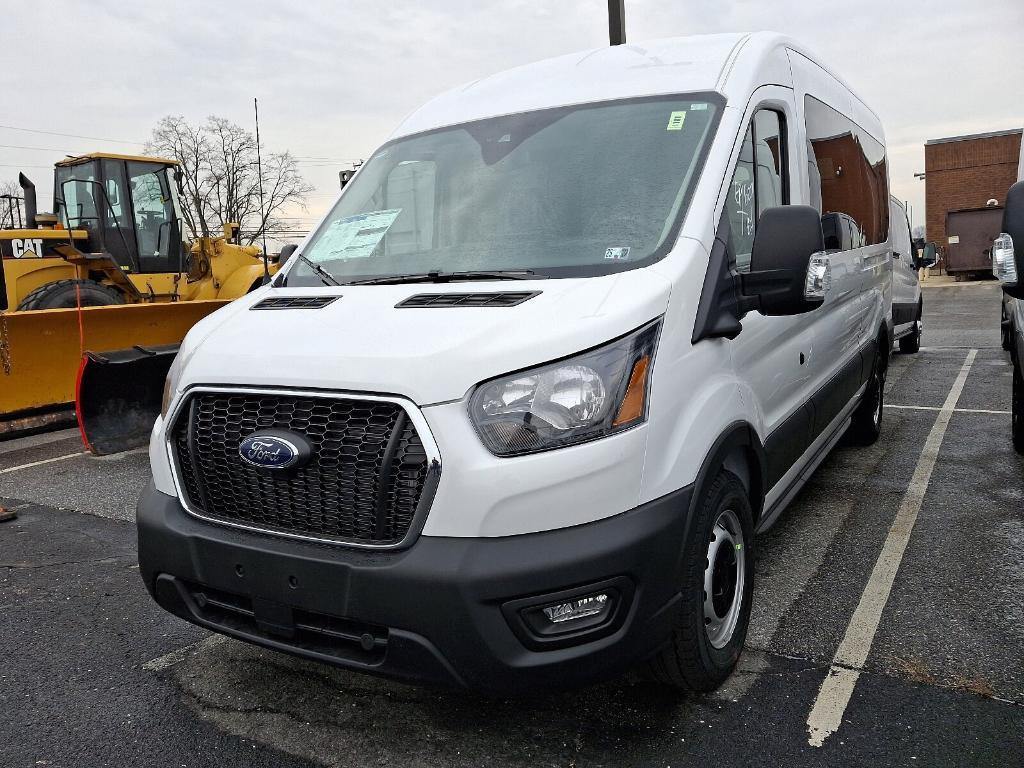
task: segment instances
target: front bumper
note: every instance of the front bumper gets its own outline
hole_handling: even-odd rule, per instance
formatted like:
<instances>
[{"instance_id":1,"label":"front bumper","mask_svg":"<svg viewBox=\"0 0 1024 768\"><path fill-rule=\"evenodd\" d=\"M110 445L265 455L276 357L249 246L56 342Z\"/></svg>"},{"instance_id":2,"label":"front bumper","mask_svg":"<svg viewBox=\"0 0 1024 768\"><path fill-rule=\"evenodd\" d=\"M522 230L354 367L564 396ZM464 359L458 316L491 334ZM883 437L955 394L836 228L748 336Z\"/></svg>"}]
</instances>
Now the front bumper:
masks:
<instances>
[{"instance_id":1,"label":"front bumper","mask_svg":"<svg viewBox=\"0 0 1024 768\"><path fill-rule=\"evenodd\" d=\"M188 516L178 501L149 485L137 508L140 569L148 591L162 607L182 618L215 631L270 648L359 671L415 682L455 684L498 694L581 685L622 672L654 652L668 640L676 618L680 562L689 525L691 486L625 513L592 523L554 531L496 538L421 537L404 551L376 552L310 544L227 528ZM547 644L533 637L519 620L520 601L546 603L586 593L588 589L612 589L621 603L607 623L569 639Z\"/></svg>"}]
</instances>

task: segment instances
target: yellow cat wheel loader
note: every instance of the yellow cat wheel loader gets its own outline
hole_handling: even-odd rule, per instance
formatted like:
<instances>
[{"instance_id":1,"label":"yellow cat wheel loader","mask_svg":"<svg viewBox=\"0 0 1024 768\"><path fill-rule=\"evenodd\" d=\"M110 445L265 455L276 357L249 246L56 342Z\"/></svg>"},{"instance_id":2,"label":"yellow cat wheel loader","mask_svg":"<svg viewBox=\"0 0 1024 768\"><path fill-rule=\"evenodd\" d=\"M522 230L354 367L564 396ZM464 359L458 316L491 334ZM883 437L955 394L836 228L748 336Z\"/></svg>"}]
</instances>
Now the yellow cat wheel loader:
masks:
<instances>
[{"instance_id":1,"label":"yellow cat wheel loader","mask_svg":"<svg viewBox=\"0 0 1024 768\"><path fill-rule=\"evenodd\" d=\"M38 212L34 185L21 174L25 213L19 226L0 230L0 301L8 310L0 315L0 435L59 422L74 407L85 445L96 454L110 453L144 443L160 406L163 381L181 339L196 321L261 284L278 269L256 247L237 244L237 225L227 225L223 235L185 242L178 198L178 161L108 153L96 153L62 160L55 165L53 214Z\"/></svg>"}]
</instances>

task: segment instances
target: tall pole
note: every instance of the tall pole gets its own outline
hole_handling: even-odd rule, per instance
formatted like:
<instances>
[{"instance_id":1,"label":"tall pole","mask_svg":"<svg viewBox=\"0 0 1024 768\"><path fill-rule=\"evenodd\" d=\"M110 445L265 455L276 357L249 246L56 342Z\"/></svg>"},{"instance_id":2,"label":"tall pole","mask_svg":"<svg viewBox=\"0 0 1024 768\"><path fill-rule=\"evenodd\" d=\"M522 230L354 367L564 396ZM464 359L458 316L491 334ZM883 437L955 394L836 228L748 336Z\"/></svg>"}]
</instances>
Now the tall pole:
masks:
<instances>
[{"instance_id":1,"label":"tall pole","mask_svg":"<svg viewBox=\"0 0 1024 768\"><path fill-rule=\"evenodd\" d=\"M609 24L609 39L612 46L624 44L626 42L625 27L625 23L624 0L608 0Z\"/></svg>"},{"instance_id":2,"label":"tall pole","mask_svg":"<svg viewBox=\"0 0 1024 768\"><path fill-rule=\"evenodd\" d=\"M270 283L268 256L266 238L266 214L265 209L261 159L260 140L258 117L258 99L254 97L254 105L257 151L257 164L259 187L261 221L260 225L263 245L264 285Z\"/></svg>"}]
</instances>

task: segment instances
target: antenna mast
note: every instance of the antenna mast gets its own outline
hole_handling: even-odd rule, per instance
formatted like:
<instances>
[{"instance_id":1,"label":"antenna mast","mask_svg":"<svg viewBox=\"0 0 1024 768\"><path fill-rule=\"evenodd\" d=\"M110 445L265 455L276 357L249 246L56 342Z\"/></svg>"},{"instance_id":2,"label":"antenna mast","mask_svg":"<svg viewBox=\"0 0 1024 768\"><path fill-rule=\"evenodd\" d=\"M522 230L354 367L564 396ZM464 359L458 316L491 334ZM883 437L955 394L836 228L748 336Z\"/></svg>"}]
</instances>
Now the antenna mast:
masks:
<instances>
[{"instance_id":1,"label":"antenna mast","mask_svg":"<svg viewBox=\"0 0 1024 768\"><path fill-rule=\"evenodd\" d=\"M254 97L254 107L257 149L257 161L259 188L261 220L262 249L263 253L264 276L263 285L269 284L270 279L267 246L266 239L266 217L264 197L260 142L259 124L258 119L258 99Z\"/></svg>"}]
</instances>

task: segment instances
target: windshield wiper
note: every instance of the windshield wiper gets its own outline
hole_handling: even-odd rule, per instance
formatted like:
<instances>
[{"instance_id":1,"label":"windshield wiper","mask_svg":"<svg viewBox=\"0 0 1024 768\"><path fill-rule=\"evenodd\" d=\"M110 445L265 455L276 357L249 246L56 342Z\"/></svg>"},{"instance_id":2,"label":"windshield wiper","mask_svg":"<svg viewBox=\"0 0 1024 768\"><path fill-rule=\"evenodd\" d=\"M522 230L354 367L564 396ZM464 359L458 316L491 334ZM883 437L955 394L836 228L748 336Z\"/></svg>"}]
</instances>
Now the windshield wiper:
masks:
<instances>
[{"instance_id":1,"label":"windshield wiper","mask_svg":"<svg viewBox=\"0 0 1024 768\"><path fill-rule=\"evenodd\" d=\"M341 284L337 279L322 267L300 253L296 253L297 258L311 268L320 279L324 285L333 286L340 286Z\"/></svg>"},{"instance_id":2,"label":"windshield wiper","mask_svg":"<svg viewBox=\"0 0 1024 768\"><path fill-rule=\"evenodd\" d=\"M438 271L386 276L353 280L345 284L352 285L384 285L414 283L437 283L460 282L480 280L519 280L546 279L547 275L538 275L531 270L466 271L446 272Z\"/></svg>"}]
</instances>

